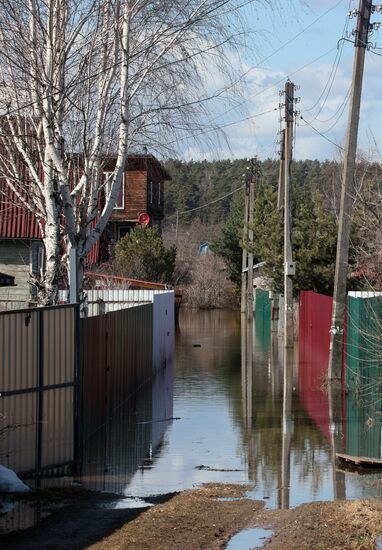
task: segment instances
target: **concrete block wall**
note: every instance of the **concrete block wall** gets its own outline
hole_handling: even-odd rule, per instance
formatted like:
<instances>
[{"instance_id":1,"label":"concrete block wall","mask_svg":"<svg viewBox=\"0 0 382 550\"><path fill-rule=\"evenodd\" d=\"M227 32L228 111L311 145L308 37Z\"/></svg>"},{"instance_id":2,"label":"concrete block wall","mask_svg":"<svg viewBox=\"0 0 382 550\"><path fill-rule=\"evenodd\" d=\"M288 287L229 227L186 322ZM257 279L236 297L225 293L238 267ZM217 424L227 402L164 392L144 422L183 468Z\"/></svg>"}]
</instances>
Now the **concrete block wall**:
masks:
<instances>
[{"instance_id":1,"label":"concrete block wall","mask_svg":"<svg viewBox=\"0 0 382 550\"><path fill-rule=\"evenodd\" d=\"M30 297L29 275L30 271L30 241L19 239L0 239L0 272L2 272L15 277L15 287L0 287L0 310L10 310L23 308L27 307Z\"/></svg>"}]
</instances>

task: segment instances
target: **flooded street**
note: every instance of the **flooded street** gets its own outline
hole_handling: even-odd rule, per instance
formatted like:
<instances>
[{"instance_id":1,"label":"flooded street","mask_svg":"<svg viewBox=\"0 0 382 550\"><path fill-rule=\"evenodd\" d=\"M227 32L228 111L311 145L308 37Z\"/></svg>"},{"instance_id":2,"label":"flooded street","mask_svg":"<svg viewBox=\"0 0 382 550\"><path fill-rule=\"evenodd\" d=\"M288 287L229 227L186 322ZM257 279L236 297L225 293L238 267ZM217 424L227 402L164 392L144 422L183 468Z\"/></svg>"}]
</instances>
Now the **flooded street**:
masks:
<instances>
[{"instance_id":1,"label":"flooded street","mask_svg":"<svg viewBox=\"0 0 382 550\"><path fill-rule=\"evenodd\" d=\"M154 377L142 379L138 391L131 391L118 405L112 407L109 418L102 415L102 403L89 391L90 401L84 425L82 470L80 477L42 478L35 483L43 489L60 487L64 490L90 489L72 512L86 527L90 515L94 522L88 540L97 541L97 526L106 525L106 531L140 513L139 509L153 510L169 499L177 492L179 501L192 510L192 497L208 509L213 504L240 506L243 525L252 506L261 506L260 500L270 512L293 510L298 504L349 499L381 498L382 488L381 473L363 474L340 470L334 459L334 452L381 458L381 430L378 400L366 400L368 387L358 386L358 391L329 390L323 376L326 366L319 344L302 340L284 357L283 340L263 329L263 324L249 326L241 321L240 313L229 311L183 311L180 315L180 326L177 332L175 365L168 365ZM49 501L40 503L3 503L4 514L0 516L0 532L5 533L33 526L58 508ZM262 544L269 537L269 532L245 530L229 543L238 550L247 550L246 539ZM213 484L206 494L217 492L209 502L203 494L194 496L181 492L198 487L205 483ZM59 522L49 543L59 540L63 518ZM232 517L232 533L240 519ZM179 521L175 506L171 521ZM17 538L14 547L27 548ZM205 531L210 525L207 513ZM202 520L195 516L195 526ZM216 518L222 513L216 508ZM168 536L166 523L164 539Z\"/></svg>"},{"instance_id":2,"label":"flooded street","mask_svg":"<svg viewBox=\"0 0 382 550\"><path fill-rule=\"evenodd\" d=\"M123 490L124 495L138 497L184 490L206 482L243 483L255 484L249 495L255 499L266 499L266 506L274 508L289 508L302 503L340 498L356 498L381 497L380 474L363 476L339 471L333 465L333 444L337 451L374 455L380 452L380 430L379 417L367 423L365 405L360 405L358 415L354 397L347 396L342 404L333 400L330 406L328 393L323 380L316 380L306 364L300 366L306 375L298 371L298 349L288 358L287 367L291 381L284 395L283 380L284 363L282 341L260 328L253 327L253 355L244 352L251 347L251 338L241 331L240 313L226 311L182 311L176 345L176 359L174 385L174 420L165 426L162 442L152 455L149 467L137 470ZM336 417L338 408L345 413L343 419ZM352 434L357 435L357 441L349 439Z\"/></svg>"}]
</instances>

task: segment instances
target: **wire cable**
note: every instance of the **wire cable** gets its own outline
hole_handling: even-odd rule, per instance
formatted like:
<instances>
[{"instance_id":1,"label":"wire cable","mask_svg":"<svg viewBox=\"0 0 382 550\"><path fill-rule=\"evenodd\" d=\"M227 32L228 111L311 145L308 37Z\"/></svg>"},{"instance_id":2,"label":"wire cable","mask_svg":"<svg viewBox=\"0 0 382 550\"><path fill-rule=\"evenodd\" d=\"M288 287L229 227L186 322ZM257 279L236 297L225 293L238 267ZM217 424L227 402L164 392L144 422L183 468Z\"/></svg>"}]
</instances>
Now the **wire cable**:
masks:
<instances>
[{"instance_id":1,"label":"wire cable","mask_svg":"<svg viewBox=\"0 0 382 550\"><path fill-rule=\"evenodd\" d=\"M319 110L314 117L310 122L316 120L324 108L328 98L333 86L338 70L344 47L344 43L343 40L346 34L348 28L349 22L349 17L346 15L345 23L343 29L341 37L337 44L342 43L339 47L337 45L337 50L335 58L327 81L320 95L314 105L308 109L304 109L305 112L309 112L313 110L320 102L325 93L326 94L323 102ZM348 10L351 5L351 0L349 0Z\"/></svg>"},{"instance_id":2,"label":"wire cable","mask_svg":"<svg viewBox=\"0 0 382 550\"><path fill-rule=\"evenodd\" d=\"M327 141L334 145L341 150L344 151L344 148L336 143L321 132L317 129L310 123L306 120L300 114L300 119L304 120L304 122L308 125L319 135Z\"/></svg>"},{"instance_id":3,"label":"wire cable","mask_svg":"<svg viewBox=\"0 0 382 550\"><path fill-rule=\"evenodd\" d=\"M242 185L241 186L228 193L213 200L203 205L187 210L179 212L176 212L170 215L166 216L166 220L182 215L190 213L199 210L203 209L224 199L234 194L239 191L244 189L245 187L246 186Z\"/></svg>"}]
</instances>

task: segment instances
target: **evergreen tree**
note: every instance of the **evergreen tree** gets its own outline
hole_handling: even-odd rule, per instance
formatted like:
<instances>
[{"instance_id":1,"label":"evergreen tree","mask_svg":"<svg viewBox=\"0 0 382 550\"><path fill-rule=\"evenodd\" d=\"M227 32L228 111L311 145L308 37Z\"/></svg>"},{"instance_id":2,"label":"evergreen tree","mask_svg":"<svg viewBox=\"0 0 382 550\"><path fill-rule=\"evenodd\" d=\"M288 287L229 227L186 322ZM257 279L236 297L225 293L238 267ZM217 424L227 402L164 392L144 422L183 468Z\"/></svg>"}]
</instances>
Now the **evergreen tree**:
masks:
<instances>
[{"instance_id":1,"label":"evergreen tree","mask_svg":"<svg viewBox=\"0 0 382 550\"><path fill-rule=\"evenodd\" d=\"M176 250L175 246L168 248L164 246L162 238L158 233L156 228L137 225L130 233L117 242L115 256L115 262L118 269L126 276L130 278L139 279L153 282L172 283L174 275L176 255Z\"/></svg>"},{"instance_id":2,"label":"evergreen tree","mask_svg":"<svg viewBox=\"0 0 382 550\"><path fill-rule=\"evenodd\" d=\"M244 206L244 193L239 190L233 197L227 219L221 230L220 234L216 240L212 243L211 247L212 251L222 257L225 261L230 279L239 286L241 280L242 258L242 244L243 228Z\"/></svg>"}]
</instances>

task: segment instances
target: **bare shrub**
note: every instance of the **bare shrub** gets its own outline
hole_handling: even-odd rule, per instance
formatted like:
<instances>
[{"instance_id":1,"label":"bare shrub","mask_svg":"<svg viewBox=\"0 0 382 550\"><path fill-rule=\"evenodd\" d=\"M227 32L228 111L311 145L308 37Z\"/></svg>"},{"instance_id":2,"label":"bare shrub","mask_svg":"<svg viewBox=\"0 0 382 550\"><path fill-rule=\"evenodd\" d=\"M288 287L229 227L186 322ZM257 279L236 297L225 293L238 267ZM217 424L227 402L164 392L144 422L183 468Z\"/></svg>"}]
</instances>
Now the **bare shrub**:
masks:
<instances>
[{"instance_id":1,"label":"bare shrub","mask_svg":"<svg viewBox=\"0 0 382 550\"><path fill-rule=\"evenodd\" d=\"M192 283L186 287L186 304L192 307L203 309L210 309L228 307L233 307L236 301L233 285L226 278L225 266L222 259L212 254L198 257L194 262L191 275Z\"/></svg>"},{"instance_id":2,"label":"bare shrub","mask_svg":"<svg viewBox=\"0 0 382 550\"><path fill-rule=\"evenodd\" d=\"M219 230L219 225L215 224L205 224L197 217L190 225L179 225L177 231L175 224L168 224L164 229L162 235L164 243L167 247L176 246L177 251L174 278L174 286L184 286L191 285L193 281L192 276L195 267L195 263L198 259L199 248L202 243L209 243L213 241Z\"/></svg>"}]
</instances>

